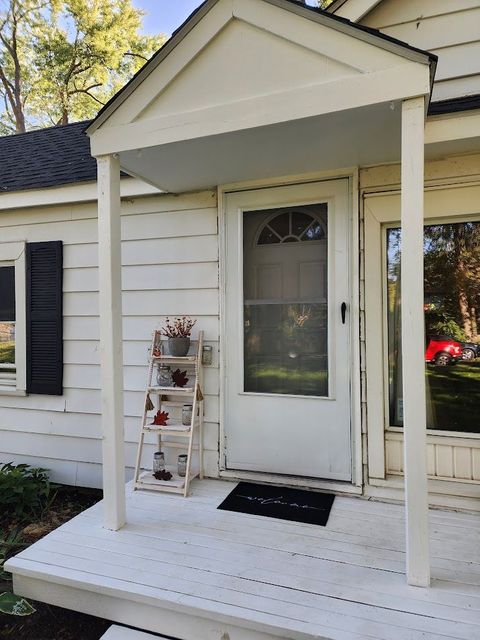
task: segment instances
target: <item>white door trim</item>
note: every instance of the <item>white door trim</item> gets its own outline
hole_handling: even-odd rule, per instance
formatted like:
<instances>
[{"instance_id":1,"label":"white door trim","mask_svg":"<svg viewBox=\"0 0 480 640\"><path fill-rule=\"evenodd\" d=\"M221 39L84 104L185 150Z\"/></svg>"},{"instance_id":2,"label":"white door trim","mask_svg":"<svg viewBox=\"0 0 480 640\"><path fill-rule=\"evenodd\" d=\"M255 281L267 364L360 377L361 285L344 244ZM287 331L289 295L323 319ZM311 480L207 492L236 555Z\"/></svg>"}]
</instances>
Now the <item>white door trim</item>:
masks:
<instances>
[{"instance_id":1,"label":"white door trim","mask_svg":"<svg viewBox=\"0 0 480 640\"><path fill-rule=\"evenodd\" d=\"M223 185L218 188L218 214L220 315L220 422L219 445L219 475L226 478L259 480L281 484L299 485L348 493L361 493L363 484L362 443L361 371L360 360L360 258L359 209L359 176L357 167L341 170L284 177L274 180L252 181L230 185ZM225 270L226 260L226 218L225 195L230 192L276 187L282 185L297 185L344 178L349 179L349 204L351 216L350 274L351 280L351 298L350 303L351 325L351 415L352 483L287 477L266 473L232 471L226 470L225 443L225 400L226 388L225 379L226 371L225 360L226 322L225 318L226 288Z\"/></svg>"}]
</instances>

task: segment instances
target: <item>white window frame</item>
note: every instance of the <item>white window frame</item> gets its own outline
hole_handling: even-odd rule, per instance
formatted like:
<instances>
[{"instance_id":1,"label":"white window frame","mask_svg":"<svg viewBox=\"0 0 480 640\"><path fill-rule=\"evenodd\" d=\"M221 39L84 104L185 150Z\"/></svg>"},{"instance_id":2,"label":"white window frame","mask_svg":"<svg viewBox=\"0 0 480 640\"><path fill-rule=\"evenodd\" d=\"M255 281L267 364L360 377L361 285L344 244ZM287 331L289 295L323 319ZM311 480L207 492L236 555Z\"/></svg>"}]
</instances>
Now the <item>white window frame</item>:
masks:
<instances>
[{"instance_id":1,"label":"white window frame","mask_svg":"<svg viewBox=\"0 0 480 640\"><path fill-rule=\"evenodd\" d=\"M2 385L0 380L0 395L26 395L26 277L25 242L12 242L10 243L0 243L0 267L5 266L14 266L15 270L15 311L16 315L15 322L15 364L16 372L14 385Z\"/></svg>"},{"instance_id":2,"label":"white window frame","mask_svg":"<svg viewBox=\"0 0 480 640\"><path fill-rule=\"evenodd\" d=\"M386 479L385 438L388 433L403 433L403 429L389 426L387 355L388 342L386 332L386 228L400 226L400 192L396 191L364 194L365 260L365 308L366 326L365 330L366 348L365 352L368 414L368 479ZM480 221L480 183L473 183L441 184L425 188L425 225L460 222L465 220ZM480 439L480 434L453 431L427 430L427 442L440 439L453 439L459 446L463 445L467 447L471 441Z\"/></svg>"}]
</instances>

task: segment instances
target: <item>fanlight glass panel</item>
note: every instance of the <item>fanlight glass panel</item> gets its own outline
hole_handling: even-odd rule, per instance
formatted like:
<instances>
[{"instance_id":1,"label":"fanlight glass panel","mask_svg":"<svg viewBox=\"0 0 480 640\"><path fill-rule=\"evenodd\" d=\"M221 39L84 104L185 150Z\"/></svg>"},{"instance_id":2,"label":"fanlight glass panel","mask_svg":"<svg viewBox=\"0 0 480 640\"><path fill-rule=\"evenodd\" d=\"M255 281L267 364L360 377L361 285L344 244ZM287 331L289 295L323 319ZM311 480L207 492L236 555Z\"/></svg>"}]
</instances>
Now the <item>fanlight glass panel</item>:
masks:
<instances>
[{"instance_id":1,"label":"fanlight glass panel","mask_svg":"<svg viewBox=\"0 0 480 640\"><path fill-rule=\"evenodd\" d=\"M258 237L258 245L297 242L302 242L326 239L326 228L322 222L314 216L304 211L309 207L302 207L303 210L291 210L283 213L279 213L265 223Z\"/></svg>"},{"instance_id":2,"label":"fanlight glass panel","mask_svg":"<svg viewBox=\"0 0 480 640\"><path fill-rule=\"evenodd\" d=\"M328 397L329 389L328 333L328 205L320 204L276 210L245 212L243 222L244 242L244 392Z\"/></svg>"}]
</instances>

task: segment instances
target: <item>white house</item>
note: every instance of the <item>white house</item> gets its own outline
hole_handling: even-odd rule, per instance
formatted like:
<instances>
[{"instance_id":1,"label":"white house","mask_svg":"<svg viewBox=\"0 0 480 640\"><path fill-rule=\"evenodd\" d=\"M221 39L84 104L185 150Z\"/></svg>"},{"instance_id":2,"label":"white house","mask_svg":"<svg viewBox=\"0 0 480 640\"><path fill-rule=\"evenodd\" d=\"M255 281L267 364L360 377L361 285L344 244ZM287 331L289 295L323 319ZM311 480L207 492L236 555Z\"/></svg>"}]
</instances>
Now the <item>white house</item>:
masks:
<instances>
[{"instance_id":1,"label":"white house","mask_svg":"<svg viewBox=\"0 0 480 640\"><path fill-rule=\"evenodd\" d=\"M55 481L104 488L105 501L9 562L18 593L183 639L303 638L479 638L480 630L479 518L480 475L479 368L474 359L454 364L458 339L475 345L479 316L470 261L479 258L480 221L480 0L336 0L326 13L291 0L206 0L127 86L109 102L94 121L0 139L0 287L0 327L15 327L15 362L0 362L0 458L49 467ZM125 512L125 479L131 478L140 427L148 350L152 332L168 316L193 315L215 353L212 366L205 367L205 475L224 482L197 481L190 499L128 492ZM265 526L214 510L238 479L332 491L339 495L326 530L285 523Z\"/></svg>"}]
</instances>

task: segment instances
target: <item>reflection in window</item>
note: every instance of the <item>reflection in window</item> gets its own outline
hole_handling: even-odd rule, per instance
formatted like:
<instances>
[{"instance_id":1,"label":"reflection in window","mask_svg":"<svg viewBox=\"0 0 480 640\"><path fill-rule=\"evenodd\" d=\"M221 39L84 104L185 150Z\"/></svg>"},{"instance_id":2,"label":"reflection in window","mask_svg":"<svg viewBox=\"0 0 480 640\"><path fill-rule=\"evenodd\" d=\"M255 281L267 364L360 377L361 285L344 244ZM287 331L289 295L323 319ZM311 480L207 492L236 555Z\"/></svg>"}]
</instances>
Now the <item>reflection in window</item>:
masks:
<instances>
[{"instance_id":1,"label":"reflection in window","mask_svg":"<svg viewBox=\"0 0 480 640\"><path fill-rule=\"evenodd\" d=\"M424 236L425 280L425 296L424 300L426 335L425 350L427 398L427 427L431 429L470 432L480 432L480 422L478 416L480 398L480 222L462 222L458 223L426 226ZM399 229L387 229L388 327L389 408L391 426L403 426L402 382L401 377L400 273L401 233Z\"/></svg>"},{"instance_id":2,"label":"reflection in window","mask_svg":"<svg viewBox=\"0 0 480 640\"><path fill-rule=\"evenodd\" d=\"M15 270L13 266L4 266L0 268L0 386L11 386L15 385Z\"/></svg>"}]
</instances>

